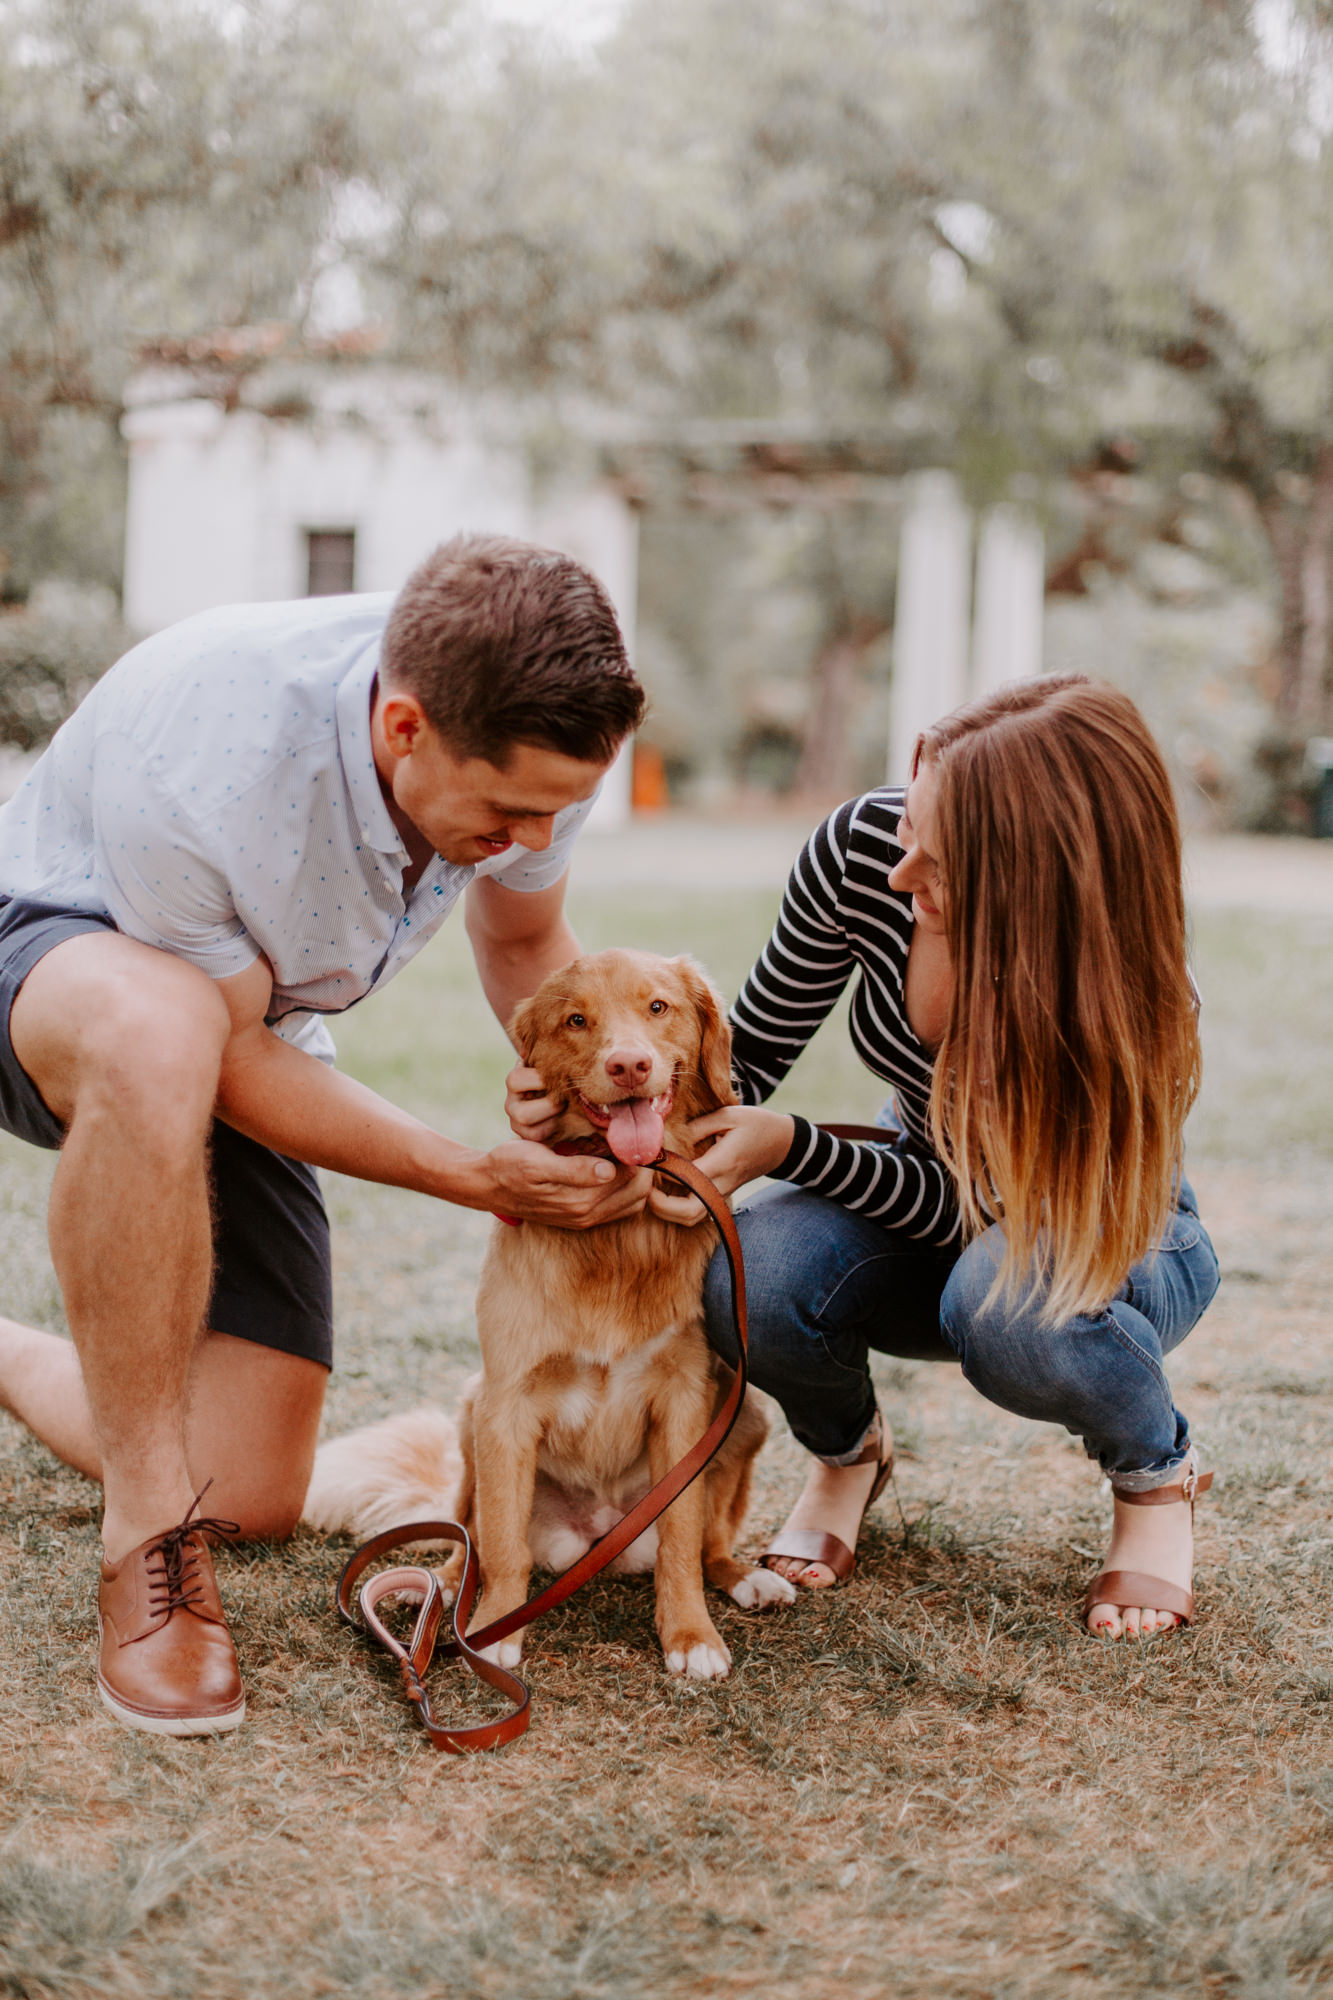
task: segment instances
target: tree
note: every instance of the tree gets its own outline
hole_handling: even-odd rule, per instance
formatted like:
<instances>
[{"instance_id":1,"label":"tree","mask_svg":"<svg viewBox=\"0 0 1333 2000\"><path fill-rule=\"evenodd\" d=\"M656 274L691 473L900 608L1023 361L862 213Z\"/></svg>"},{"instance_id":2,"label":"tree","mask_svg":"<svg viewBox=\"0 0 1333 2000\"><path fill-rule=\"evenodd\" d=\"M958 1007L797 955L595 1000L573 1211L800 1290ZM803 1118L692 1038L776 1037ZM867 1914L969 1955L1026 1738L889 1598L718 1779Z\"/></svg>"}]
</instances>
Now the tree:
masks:
<instances>
[{"instance_id":1,"label":"tree","mask_svg":"<svg viewBox=\"0 0 1333 2000\"><path fill-rule=\"evenodd\" d=\"M994 63L1005 79L1003 117L987 91L972 95L968 193L996 222L985 261L970 261L970 274L993 299L1020 352L1047 357L1065 380L1075 368L1153 428L1168 427L1197 436L1199 462L1247 490L1270 551L1281 611L1274 707L1282 733L1296 743L1333 722L1333 148L1317 91L1327 88L1331 42L1312 15L1297 59L1274 46L1255 7L1194 0L1163 9L1146 0L1113 0L1093 10L1009 0L990 19Z\"/></svg>"},{"instance_id":2,"label":"tree","mask_svg":"<svg viewBox=\"0 0 1333 2000\"><path fill-rule=\"evenodd\" d=\"M893 422L926 433L981 493L998 494L1016 472L1045 473L1089 457L1107 434L1129 427L1246 490L1268 547L1280 617L1274 680L1274 761L1291 768L1309 734L1333 729L1333 24L1327 0L1294 0L1278 38L1273 9L1230 0L939 0L927 10L908 0L738 0L723 11L689 0L662 11L641 0L606 55L624 138L622 173L641 186L645 156L677 159L669 216L651 217L655 262L680 268L673 345L658 335L658 351L687 358L676 388L705 408L786 407L825 425ZM651 329L662 317L641 285L624 296L630 319Z\"/></svg>"},{"instance_id":3,"label":"tree","mask_svg":"<svg viewBox=\"0 0 1333 2000\"><path fill-rule=\"evenodd\" d=\"M41 489L60 450L117 458L123 387L142 344L170 337L184 350L202 333L275 319L302 324L308 315L346 188L392 151L396 104L412 100L414 68L447 31L453 8L386 0L370 11L349 0L251 0L223 9L199 0L3 0L0 19L0 542L20 572L40 566Z\"/></svg>"}]
</instances>

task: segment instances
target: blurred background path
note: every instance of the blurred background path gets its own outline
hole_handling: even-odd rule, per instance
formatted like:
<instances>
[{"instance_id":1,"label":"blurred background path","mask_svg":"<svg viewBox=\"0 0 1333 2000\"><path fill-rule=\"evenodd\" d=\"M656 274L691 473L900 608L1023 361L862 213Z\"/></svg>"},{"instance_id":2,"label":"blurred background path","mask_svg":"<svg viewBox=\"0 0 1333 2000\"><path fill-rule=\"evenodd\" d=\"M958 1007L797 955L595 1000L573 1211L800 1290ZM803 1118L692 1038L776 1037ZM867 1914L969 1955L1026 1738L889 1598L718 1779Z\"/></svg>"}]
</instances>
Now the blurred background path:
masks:
<instances>
[{"instance_id":1,"label":"blurred background path","mask_svg":"<svg viewBox=\"0 0 1333 2000\"><path fill-rule=\"evenodd\" d=\"M754 820L669 814L636 820L610 831L591 830L581 841L575 863L576 880L581 888L623 887L781 889L792 862L814 824L814 817L783 815ZM1198 835L1186 840L1187 895L1193 908L1248 908L1333 915L1333 844L1272 836Z\"/></svg>"}]
</instances>

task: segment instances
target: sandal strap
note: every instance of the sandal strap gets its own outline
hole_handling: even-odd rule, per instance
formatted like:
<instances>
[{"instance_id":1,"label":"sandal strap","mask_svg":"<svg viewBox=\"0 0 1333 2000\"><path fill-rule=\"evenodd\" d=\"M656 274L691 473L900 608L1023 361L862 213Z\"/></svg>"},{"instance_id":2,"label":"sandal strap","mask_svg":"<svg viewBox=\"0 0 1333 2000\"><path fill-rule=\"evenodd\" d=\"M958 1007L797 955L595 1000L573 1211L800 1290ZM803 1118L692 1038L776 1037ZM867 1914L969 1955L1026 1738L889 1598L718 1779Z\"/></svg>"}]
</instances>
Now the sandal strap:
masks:
<instances>
[{"instance_id":1,"label":"sandal strap","mask_svg":"<svg viewBox=\"0 0 1333 2000\"><path fill-rule=\"evenodd\" d=\"M844 1582L856 1567L856 1552L834 1535L823 1531L791 1529L782 1533L761 1552L759 1559L761 1566L772 1569L775 1561L784 1560L823 1564L831 1570L836 1581ZM886 1428L877 1405L875 1416L862 1449L849 1465L875 1464L878 1469L863 1507L861 1520L884 1489L894 1470L894 1457L891 1445L884 1456Z\"/></svg>"},{"instance_id":2,"label":"sandal strap","mask_svg":"<svg viewBox=\"0 0 1333 2000\"><path fill-rule=\"evenodd\" d=\"M876 1405L875 1414L862 1446L856 1457L846 1463L856 1465L867 1463L882 1464L885 1427L881 1411ZM891 1448L889 1458L891 1463L892 1455Z\"/></svg>"},{"instance_id":3,"label":"sandal strap","mask_svg":"<svg viewBox=\"0 0 1333 2000\"><path fill-rule=\"evenodd\" d=\"M1211 1487L1214 1474L1210 1471L1198 1476L1191 1487L1188 1481L1137 1491L1114 1490L1115 1498L1133 1505L1159 1505L1193 1500Z\"/></svg>"},{"instance_id":4,"label":"sandal strap","mask_svg":"<svg viewBox=\"0 0 1333 2000\"><path fill-rule=\"evenodd\" d=\"M1083 1603L1084 1617L1097 1604L1109 1604L1120 1610L1131 1608L1149 1608L1176 1615L1187 1625L1193 1622L1195 1600L1191 1593L1163 1579L1141 1572L1114 1570L1101 1573L1086 1590Z\"/></svg>"},{"instance_id":5,"label":"sandal strap","mask_svg":"<svg viewBox=\"0 0 1333 2000\"><path fill-rule=\"evenodd\" d=\"M838 1581L845 1581L855 1567L855 1553L840 1539L831 1534L817 1531L792 1530L781 1535L763 1550L759 1559L761 1566L772 1569L774 1560L793 1560L808 1563L822 1563L830 1569Z\"/></svg>"}]
</instances>

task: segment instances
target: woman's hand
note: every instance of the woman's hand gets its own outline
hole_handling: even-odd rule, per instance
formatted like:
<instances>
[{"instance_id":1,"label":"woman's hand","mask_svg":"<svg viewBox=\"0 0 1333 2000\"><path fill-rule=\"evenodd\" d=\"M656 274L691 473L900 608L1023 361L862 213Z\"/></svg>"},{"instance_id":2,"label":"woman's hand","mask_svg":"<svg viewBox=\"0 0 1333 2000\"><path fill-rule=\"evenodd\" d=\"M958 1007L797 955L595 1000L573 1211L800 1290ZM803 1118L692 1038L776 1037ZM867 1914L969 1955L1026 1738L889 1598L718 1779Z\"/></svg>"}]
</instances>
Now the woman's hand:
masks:
<instances>
[{"instance_id":1,"label":"woman's hand","mask_svg":"<svg viewBox=\"0 0 1333 2000\"><path fill-rule=\"evenodd\" d=\"M505 1110L511 1129L517 1138L539 1143L551 1137L558 1127L564 1107L563 1103L546 1095L542 1078L536 1070L521 1063L507 1075Z\"/></svg>"},{"instance_id":2,"label":"woman's hand","mask_svg":"<svg viewBox=\"0 0 1333 2000\"><path fill-rule=\"evenodd\" d=\"M729 1106L691 1121L689 1131L696 1145L711 1140L695 1162L723 1193L729 1195L748 1182L767 1174L784 1160L794 1141L794 1121L789 1115L755 1106Z\"/></svg>"},{"instance_id":3,"label":"woman's hand","mask_svg":"<svg viewBox=\"0 0 1333 2000\"><path fill-rule=\"evenodd\" d=\"M747 1181L760 1176L782 1161L791 1147L795 1129L790 1117L755 1107L729 1107L691 1121L688 1131L698 1151L694 1164L710 1178L721 1193L727 1196ZM656 1185L648 1198L648 1210L660 1218L682 1226L695 1226L708 1213L699 1198L687 1193L669 1193Z\"/></svg>"}]
</instances>

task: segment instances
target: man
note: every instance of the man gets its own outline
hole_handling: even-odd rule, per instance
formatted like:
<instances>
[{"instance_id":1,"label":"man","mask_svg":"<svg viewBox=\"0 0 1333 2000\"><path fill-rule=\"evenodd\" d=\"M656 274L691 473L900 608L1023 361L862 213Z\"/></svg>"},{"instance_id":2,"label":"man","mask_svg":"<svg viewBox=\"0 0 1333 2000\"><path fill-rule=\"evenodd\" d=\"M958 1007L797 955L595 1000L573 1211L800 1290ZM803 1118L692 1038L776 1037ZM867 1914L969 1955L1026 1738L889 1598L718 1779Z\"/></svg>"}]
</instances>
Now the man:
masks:
<instances>
[{"instance_id":1,"label":"man","mask_svg":"<svg viewBox=\"0 0 1333 2000\"><path fill-rule=\"evenodd\" d=\"M305 1495L331 1355L328 1227L313 1166L414 1189L454 1203L580 1228L641 1205L649 1177L515 1140L481 1154L435 1132L335 1070L324 1014L340 1012L386 982L430 937L464 891L468 934L487 997L501 1021L578 947L562 911L569 850L587 805L644 707L606 593L574 562L491 536L446 543L417 570L399 594L236 607L204 613L139 645L101 680L0 815L0 1126L39 1145L59 1146L48 1231L74 1344L0 1319L0 1400L66 1461L104 1484L98 1693L120 1721L158 1733L204 1734L238 1726L245 1699L195 1502L262 1538L290 1533Z\"/></svg>"}]
</instances>

